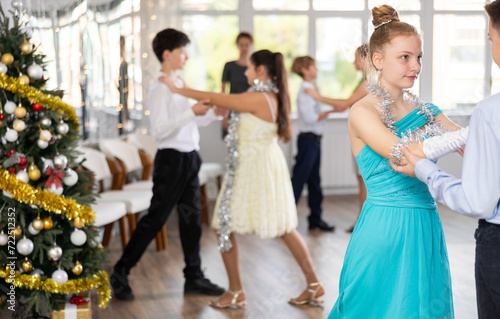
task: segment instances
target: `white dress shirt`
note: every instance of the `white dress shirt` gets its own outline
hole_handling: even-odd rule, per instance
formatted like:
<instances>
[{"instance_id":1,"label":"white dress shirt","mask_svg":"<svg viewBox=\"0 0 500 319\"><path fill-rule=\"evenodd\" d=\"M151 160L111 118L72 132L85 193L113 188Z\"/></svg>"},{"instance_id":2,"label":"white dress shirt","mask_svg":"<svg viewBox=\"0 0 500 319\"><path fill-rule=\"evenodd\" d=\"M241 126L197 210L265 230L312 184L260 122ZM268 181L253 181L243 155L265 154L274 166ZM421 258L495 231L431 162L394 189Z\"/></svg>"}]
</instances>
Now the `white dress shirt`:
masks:
<instances>
[{"instance_id":1,"label":"white dress shirt","mask_svg":"<svg viewBox=\"0 0 500 319\"><path fill-rule=\"evenodd\" d=\"M322 135L324 125L323 121L318 121L318 118L321 113L320 105L319 101L315 99L309 94L305 93L305 89L314 89L315 87L314 83L305 81L303 81L300 88L297 98L298 116L298 124L299 132L311 132L317 135Z\"/></svg>"},{"instance_id":2,"label":"white dress shirt","mask_svg":"<svg viewBox=\"0 0 500 319\"><path fill-rule=\"evenodd\" d=\"M428 185L430 192L435 199L461 214L474 218L484 219L491 223L500 224L500 93L488 98L479 103L472 114L469 126L469 133L465 150L462 171L462 179L457 178L443 171L435 164L427 159L419 160L415 167L415 173L417 177Z\"/></svg>"},{"instance_id":3,"label":"white dress shirt","mask_svg":"<svg viewBox=\"0 0 500 319\"><path fill-rule=\"evenodd\" d=\"M153 136L158 149L174 149L180 152L190 152L195 150L199 151L199 141L200 137L198 127L206 126L217 118L212 108L203 116L196 116L192 110L187 98L179 94L172 93L168 86L157 79L165 74L160 72L150 88L148 94L146 102L147 108L150 112L149 116L150 130ZM175 86L183 87L182 79L178 79Z\"/></svg>"}]
</instances>

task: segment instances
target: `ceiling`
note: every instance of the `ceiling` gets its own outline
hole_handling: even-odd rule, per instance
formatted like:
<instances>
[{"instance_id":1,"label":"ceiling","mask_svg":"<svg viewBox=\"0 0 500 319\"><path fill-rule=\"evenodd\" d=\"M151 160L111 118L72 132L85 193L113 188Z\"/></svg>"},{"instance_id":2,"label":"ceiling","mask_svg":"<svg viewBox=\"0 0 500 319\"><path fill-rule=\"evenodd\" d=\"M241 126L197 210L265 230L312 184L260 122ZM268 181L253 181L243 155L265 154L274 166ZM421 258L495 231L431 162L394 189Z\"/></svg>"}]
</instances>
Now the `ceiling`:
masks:
<instances>
[{"instance_id":1,"label":"ceiling","mask_svg":"<svg viewBox=\"0 0 500 319\"><path fill-rule=\"evenodd\" d=\"M27 9L29 5L32 12L41 11L51 11L55 10L60 11L64 10L75 5L83 2L85 0L22 0L25 8ZM96 6L103 6L115 2L121 2L116 0L87 0L88 5L93 7ZM0 0L0 2L4 10L8 7L7 11L11 9L11 4L12 0Z\"/></svg>"}]
</instances>

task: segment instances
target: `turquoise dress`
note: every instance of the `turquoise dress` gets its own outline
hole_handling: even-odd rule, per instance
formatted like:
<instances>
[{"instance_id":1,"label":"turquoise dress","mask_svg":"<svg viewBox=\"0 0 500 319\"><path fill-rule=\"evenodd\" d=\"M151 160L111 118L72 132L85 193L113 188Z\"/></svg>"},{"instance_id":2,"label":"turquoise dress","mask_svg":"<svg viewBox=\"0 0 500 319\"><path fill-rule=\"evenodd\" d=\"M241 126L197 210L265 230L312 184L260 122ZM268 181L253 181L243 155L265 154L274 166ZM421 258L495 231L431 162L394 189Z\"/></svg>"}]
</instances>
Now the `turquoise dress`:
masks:
<instances>
[{"instance_id":1,"label":"turquoise dress","mask_svg":"<svg viewBox=\"0 0 500 319\"><path fill-rule=\"evenodd\" d=\"M388 160L375 152L366 145L357 156L356 160L367 188L368 194L361 213L347 248L339 284L339 296L328 318L363 319L373 318L380 319L390 318L395 319L454 318L450 272L445 238L435 202L431 196L426 185L415 178L396 173L389 165ZM427 120L418 110L414 110L394 125L400 133L423 126ZM436 106L428 104L434 115L442 113Z\"/></svg>"}]
</instances>

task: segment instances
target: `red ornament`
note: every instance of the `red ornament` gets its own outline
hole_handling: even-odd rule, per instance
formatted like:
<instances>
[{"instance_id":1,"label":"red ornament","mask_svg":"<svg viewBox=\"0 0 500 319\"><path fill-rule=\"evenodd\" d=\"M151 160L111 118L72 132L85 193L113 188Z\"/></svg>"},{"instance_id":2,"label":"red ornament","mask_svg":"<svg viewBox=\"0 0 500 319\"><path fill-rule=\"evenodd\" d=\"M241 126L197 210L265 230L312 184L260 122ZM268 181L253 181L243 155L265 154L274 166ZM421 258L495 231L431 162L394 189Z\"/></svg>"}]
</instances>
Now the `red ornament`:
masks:
<instances>
[{"instance_id":1,"label":"red ornament","mask_svg":"<svg viewBox=\"0 0 500 319\"><path fill-rule=\"evenodd\" d=\"M10 166L12 167L9 167L9 173L11 174L15 174L16 172L16 168L14 166Z\"/></svg>"},{"instance_id":2,"label":"red ornament","mask_svg":"<svg viewBox=\"0 0 500 319\"><path fill-rule=\"evenodd\" d=\"M32 109L37 112L39 112L43 110L43 108L40 104L36 103L33 103L32 105Z\"/></svg>"},{"instance_id":3,"label":"red ornament","mask_svg":"<svg viewBox=\"0 0 500 319\"><path fill-rule=\"evenodd\" d=\"M16 152L15 149L11 149L8 153L8 155L7 153L8 157L12 157L10 156L12 155Z\"/></svg>"},{"instance_id":4,"label":"red ornament","mask_svg":"<svg viewBox=\"0 0 500 319\"><path fill-rule=\"evenodd\" d=\"M84 298L80 295L73 294L70 300L70 304L80 305L81 304L86 304L90 301L89 300Z\"/></svg>"},{"instance_id":5,"label":"red ornament","mask_svg":"<svg viewBox=\"0 0 500 319\"><path fill-rule=\"evenodd\" d=\"M4 119L4 115L2 114L0 114L0 121L3 121Z\"/></svg>"},{"instance_id":6,"label":"red ornament","mask_svg":"<svg viewBox=\"0 0 500 319\"><path fill-rule=\"evenodd\" d=\"M19 162L19 163L21 166L26 165L27 162L25 157L20 157Z\"/></svg>"},{"instance_id":7,"label":"red ornament","mask_svg":"<svg viewBox=\"0 0 500 319\"><path fill-rule=\"evenodd\" d=\"M58 94L58 96L62 99L64 95L64 94L61 90Z\"/></svg>"}]
</instances>

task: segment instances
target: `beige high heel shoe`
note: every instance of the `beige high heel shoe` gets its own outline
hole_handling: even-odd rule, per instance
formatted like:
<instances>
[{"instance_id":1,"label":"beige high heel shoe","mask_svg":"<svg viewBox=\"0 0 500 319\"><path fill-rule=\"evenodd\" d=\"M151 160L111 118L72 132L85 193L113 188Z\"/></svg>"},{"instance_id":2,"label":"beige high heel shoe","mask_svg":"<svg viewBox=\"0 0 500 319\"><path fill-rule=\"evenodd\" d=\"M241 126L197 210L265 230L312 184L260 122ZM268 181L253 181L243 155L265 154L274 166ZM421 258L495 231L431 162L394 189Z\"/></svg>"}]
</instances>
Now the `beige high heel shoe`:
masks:
<instances>
[{"instance_id":1,"label":"beige high heel shoe","mask_svg":"<svg viewBox=\"0 0 500 319\"><path fill-rule=\"evenodd\" d=\"M231 294L233 296L230 304L226 304L224 305L220 304L220 297L216 302L210 301L209 305L215 308L223 309L226 308L241 308L245 306L246 304L246 300L238 301L237 300L238 296L244 292L243 290L233 291L228 289L227 292Z\"/></svg>"},{"instance_id":2,"label":"beige high heel shoe","mask_svg":"<svg viewBox=\"0 0 500 319\"><path fill-rule=\"evenodd\" d=\"M293 305L298 305L313 304L313 305L322 303L325 301L316 298L317 293L319 292L322 287L320 283L316 282L308 284L308 288L307 291L311 293L311 296L307 299L298 301L297 298L291 298L288 302Z\"/></svg>"}]
</instances>

